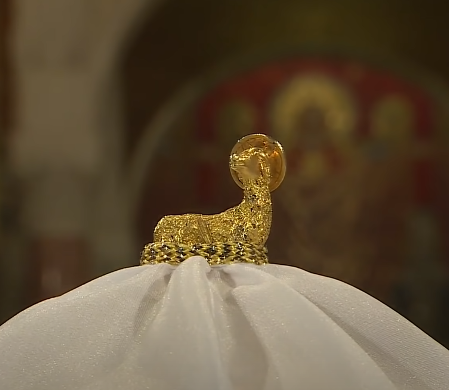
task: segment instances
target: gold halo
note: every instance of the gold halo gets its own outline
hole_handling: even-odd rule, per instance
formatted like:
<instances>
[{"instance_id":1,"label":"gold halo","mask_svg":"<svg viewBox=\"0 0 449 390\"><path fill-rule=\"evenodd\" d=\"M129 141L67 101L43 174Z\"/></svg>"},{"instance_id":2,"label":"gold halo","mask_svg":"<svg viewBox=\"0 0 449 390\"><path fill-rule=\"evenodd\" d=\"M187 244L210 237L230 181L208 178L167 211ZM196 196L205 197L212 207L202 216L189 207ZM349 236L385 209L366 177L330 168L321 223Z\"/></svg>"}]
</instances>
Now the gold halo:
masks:
<instances>
[{"instance_id":1,"label":"gold halo","mask_svg":"<svg viewBox=\"0 0 449 390\"><path fill-rule=\"evenodd\" d=\"M351 136L356 126L357 113L355 103L352 96L345 86L337 80L325 75L315 74L298 75L281 88L273 101L271 116L272 126L275 136L281 135L286 149L293 146L299 142L297 129L295 124L299 115L311 106L319 109L325 116L326 125L330 132L330 136L336 140L346 139Z\"/></svg>"},{"instance_id":2,"label":"gold halo","mask_svg":"<svg viewBox=\"0 0 449 390\"><path fill-rule=\"evenodd\" d=\"M286 171L286 161L283 148L279 142L263 134L251 134L240 139L234 146L231 152L231 156L234 154L238 154L252 147L260 148L268 157L270 168L271 178L269 186L270 191L277 189L284 179ZM241 188L243 188L243 184L240 180L236 172L231 168L231 175L236 184Z\"/></svg>"}]
</instances>

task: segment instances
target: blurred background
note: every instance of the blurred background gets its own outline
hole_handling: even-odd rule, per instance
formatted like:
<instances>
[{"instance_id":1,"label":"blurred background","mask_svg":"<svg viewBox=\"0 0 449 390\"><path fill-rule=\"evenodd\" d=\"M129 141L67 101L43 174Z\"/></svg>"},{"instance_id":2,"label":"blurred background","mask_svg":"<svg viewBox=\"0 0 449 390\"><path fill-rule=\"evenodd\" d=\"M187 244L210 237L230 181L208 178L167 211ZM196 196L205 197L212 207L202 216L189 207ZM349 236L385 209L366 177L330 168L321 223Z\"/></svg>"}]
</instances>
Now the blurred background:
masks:
<instances>
[{"instance_id":1,"label":"blurred background","mask_svg":"<svg viewBox=\"0 0 449 390\"><path fill-rule=\"evenodd\" d=\"M242 193L233 183L227 167L229 153L238 137L256 132L268 133L284 145L289 163L285 182L273 195L274 221L268 244L271 262L291 265L348 282L387 303L444 345L449 346L449 28L447 24L449 2L384 0L276 0L1 0L0 19L0 241L0 323L37 301L63 293L95 277L122 267L137 265L142 246L152 240L152 230L161 216L189 212L216 213L239 202Z\"/></svg>"}]
</instances>

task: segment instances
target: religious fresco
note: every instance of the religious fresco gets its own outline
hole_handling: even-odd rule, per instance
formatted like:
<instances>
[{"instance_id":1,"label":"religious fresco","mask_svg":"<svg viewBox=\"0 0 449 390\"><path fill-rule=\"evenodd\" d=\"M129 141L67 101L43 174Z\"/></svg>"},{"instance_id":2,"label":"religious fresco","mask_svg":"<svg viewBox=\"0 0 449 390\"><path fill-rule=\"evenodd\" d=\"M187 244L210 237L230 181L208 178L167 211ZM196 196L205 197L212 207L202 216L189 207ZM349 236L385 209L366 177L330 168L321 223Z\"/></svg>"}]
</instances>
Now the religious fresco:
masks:
<instances>
[{"instance_id":1,"label":"religious fresco","mask_svg":"<svg viewBox=\"0 0 449 390\"><path fill-rule=\"evenodd\" d=\"M352 60L321 58L294 58L261 65L234 75L210 88L191 110L182 117L171 136L180 140L168 156L161 153L156 159L165 171L161 186L167 190L156 203L154 189L149 185L147 195L152 197L152 204L162 204L161 211L146 207L143 236L148 237L151 233L150 222L167 213L200 212L215 212L238 202L240 195L223 163L236 140L246 134L258 132L269 134L282 143L288 158L287 176L281 187L273 194L274 204L273 228L268 244L271 260L300 267L309 271L337 278L356 286L392 306L442 342L449 342L445 328L447 324L443 296L448 295L449 267L449 208L446 200L449 194L449 175L446 170L449 145L439 113L439 104L425 88L394 72Z\"/></svg>"}]
</instances>

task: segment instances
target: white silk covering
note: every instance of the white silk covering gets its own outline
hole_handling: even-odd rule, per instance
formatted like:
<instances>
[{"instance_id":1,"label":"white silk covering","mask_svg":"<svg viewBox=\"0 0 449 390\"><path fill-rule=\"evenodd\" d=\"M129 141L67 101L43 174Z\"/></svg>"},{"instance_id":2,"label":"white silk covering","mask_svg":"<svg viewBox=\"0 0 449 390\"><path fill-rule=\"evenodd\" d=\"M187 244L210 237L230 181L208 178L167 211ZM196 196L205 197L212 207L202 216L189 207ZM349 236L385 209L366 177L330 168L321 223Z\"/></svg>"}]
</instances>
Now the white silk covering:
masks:
<instances>
[{"instance_id":1,"label":"white silk covering","mask_svg":"<svg viewBox=\"0 0 449 390\"><path fill-rule=\"evenodd\" d=\"M277 265L258 266L246 264L211 267L202 257L193 257L177 267L165 264L128 268L104 276L59 297L42 302L19 314L0 328L0 390L7 390L266 390L395 390L400 389L449 390L449 351L398 314L370 296L342 282L290 267Z\"/></svg>"}]
</instances>

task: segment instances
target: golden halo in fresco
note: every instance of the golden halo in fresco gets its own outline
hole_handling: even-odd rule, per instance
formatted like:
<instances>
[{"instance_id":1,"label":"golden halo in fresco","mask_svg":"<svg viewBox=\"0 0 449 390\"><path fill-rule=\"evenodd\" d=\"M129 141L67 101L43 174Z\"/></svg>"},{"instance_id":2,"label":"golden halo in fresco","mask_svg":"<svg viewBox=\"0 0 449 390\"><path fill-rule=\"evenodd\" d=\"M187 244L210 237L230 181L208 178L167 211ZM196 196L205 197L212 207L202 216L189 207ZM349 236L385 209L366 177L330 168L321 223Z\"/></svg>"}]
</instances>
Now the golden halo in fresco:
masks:
<instances>
[{"instance_id":1,"label":"golden halo in fresco","mask_svg":"<svg viewBox=\"0 0 449 390\"><path fill-rule=\"evenodd\" d=\"M337 81L326 75L314 74L307 74L295 77L282 87L273 101L271 115L272 130L275 137L281 140L287 149L297 143L301 143L302 133L326 133L326 137L336 140L344 139L351 135L355 127L357 114L353 98L347 89Z\"/></svg>"}]
</instances>

